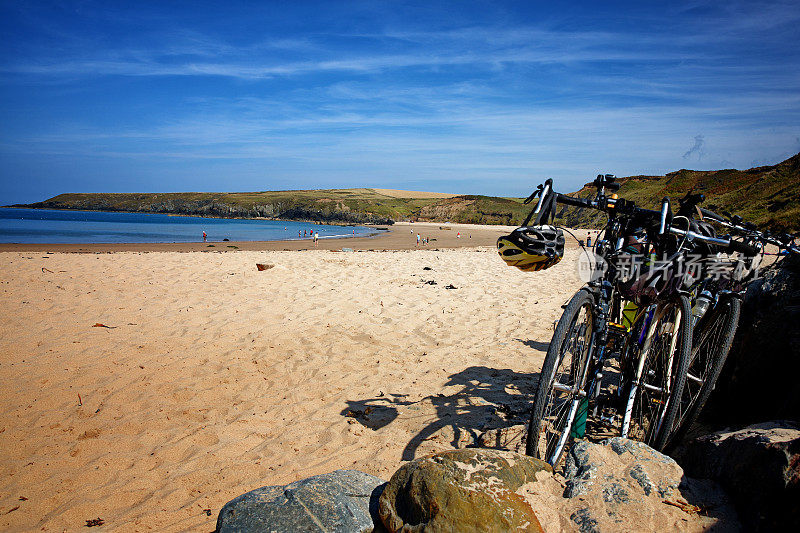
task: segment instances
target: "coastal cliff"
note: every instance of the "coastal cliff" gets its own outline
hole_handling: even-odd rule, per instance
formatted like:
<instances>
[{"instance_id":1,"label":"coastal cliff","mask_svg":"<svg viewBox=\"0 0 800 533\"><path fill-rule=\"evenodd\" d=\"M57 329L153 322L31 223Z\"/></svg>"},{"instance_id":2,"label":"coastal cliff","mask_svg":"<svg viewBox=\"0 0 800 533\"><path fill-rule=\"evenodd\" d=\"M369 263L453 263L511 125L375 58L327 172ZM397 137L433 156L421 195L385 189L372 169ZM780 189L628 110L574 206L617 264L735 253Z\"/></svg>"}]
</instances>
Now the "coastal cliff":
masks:
<instances>
[{"instance_id":1,"label":"coastal cliff","mask_svg":"<svg viewBox=\"0 0 800 533\"><path fill-rule=\"evenodd\" d=\"M41 202L13 207L161 213L230 218L259 218L351 224L389 224L399 220L485 224L520 225L532 207L523 203L523 199L475 195L463 195L363 188L223 193L66 193ZM764 228L794 231L800 229L800 153L778 164L742 170L695 171L683 169L660 176L633 176L620 178L620 196L648 208L656 208L663 197L668 196L675 202L689 192L702 193L707 197L703 207L720 212L729 211ZM602 227L604 215L596 211L571 207L562 207L555 222L570 227ZM570 195L590 198L596 193L590 183Z\"/></svg>"}]
</instances>

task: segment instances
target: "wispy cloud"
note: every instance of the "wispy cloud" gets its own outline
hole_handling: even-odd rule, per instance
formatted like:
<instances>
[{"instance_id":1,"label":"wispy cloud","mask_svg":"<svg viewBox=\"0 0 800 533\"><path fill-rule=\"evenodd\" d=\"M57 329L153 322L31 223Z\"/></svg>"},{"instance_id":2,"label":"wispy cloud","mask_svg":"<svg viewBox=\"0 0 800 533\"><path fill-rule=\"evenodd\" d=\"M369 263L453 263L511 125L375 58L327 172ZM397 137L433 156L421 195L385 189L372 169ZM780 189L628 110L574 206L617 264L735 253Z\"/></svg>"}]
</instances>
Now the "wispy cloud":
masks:
<instances>
[{"instance_id":1,"label":"wispy cloud","mask_svg":"<svg viewBox=\"0 0 800 533\"><path fill-rule=\"evenodd\" d=\"M698 135L694 137L694 143L692 147L684 153L682 157L684 160L689 159L692 155L696 155L698 162L705 154L703 149L705 142L703 135Z\"/></svg>"},{"instance_id":2,"label":"wispy cloud","mask_svg":"<svg viewBox=\"0 0 800 533\"><path fill-rule=\"evenodd\" d=\"M390 180L401 189L404 181L425 179L467 187L466 192L524 194L530 176L552 175L576 187L598 170L620 174L663 173L683 165L743 167L756 159L775 159L796 148L800 118L800 53L793 43L800 39L800 14L787 3L700 2L655 8L642 6L615 17L614 5L572 10L560 16L509 16L512 5L442 19L402 16L402 7L386 4L378 14L368 5L352 16L316 24L289 6L251 23L259 8L228 21L228 12L202 17L150 8L126 11L91 3L81 6L79 16L63 11L47 18L45 9L25 9L28 33L10 28L9 52L0 57L0 84L9 103L0 108L0 150L39 170L41 162L79 158L87 168L118 170L184 167L191 176L212 176L223 167L229 175L307 176L316 179Z\"/></svg>"}]
</instances>

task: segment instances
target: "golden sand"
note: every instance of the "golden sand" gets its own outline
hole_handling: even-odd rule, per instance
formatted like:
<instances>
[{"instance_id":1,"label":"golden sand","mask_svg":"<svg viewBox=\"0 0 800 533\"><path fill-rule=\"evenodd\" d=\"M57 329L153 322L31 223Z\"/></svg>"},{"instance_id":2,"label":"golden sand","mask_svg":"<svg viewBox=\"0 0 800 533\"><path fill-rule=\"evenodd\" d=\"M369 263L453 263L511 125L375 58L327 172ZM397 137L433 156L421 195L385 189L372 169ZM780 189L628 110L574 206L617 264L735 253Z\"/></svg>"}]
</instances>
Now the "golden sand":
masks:
<instances>
[{"instance_id":1,"label":"golden sand","mask_svg":"<svg viewBox=\"0 0 800 533\"><path fill-rule=\"evenodd\" d=\"M78 253L0 252L0 450L0 530L81 530L87 520L101 518L111 530L212 531L221 505L249 490L340 469L358 469L387 479L405 460L451 446L467 432L503 422L503 409L525 407L562 304L580 284L573 272L577 250L570 248L563 262L546 272L527 274L506 266L491 247L458 249L343 252L325 250L291 251L227 251L223 253ZM259 272L256 263L275 266Z\"/></svg>"}]
</instances>

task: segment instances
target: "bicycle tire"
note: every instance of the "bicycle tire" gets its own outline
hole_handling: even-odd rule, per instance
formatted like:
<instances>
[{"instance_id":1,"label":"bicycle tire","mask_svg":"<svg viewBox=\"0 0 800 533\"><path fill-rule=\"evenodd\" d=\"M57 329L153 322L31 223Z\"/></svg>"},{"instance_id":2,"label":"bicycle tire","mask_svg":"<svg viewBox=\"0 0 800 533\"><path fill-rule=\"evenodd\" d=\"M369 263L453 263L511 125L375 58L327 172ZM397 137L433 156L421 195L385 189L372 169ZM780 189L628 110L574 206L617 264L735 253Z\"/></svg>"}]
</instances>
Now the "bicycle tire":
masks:
<instances>
[{"instance_id":1,"label":"bicycle tire","mask_svg":"<svg viewBox=\"0 0 800 533\"><path fill-rule=\"evenodd\" d=\"M667 443L667 448L672 447L681 441L698 417L714 388L730 351L738 325L742 303L738 297L730 295L721 297L719 302L697 325L693 333L693 343L687 372L687 376L681 396L680 408L674 423L675 429Z\"/></svg>"},{"instance_id":2,"label":"bicycle tire","mask_svg":"<svg viewBox=\"0 0 800 533\"><path fill-rule=\"evenodd\" d=\"M569 435L586 377L586 368L591 347L592 332L595 324L594 297L589 291L581 289L575 294L565 308L555 330L544 361L531 413L526 440L526 454L549 462L553 467L558 463L571 438ZM583 309L587 320L578 322ZM553 389L557 378L562 389ZM570 387L573 392L565 392L562 387ZM557 372L562 368L566 369L564 373Z\"/></svg>"},{"instance_id":3,"label":"bicycle tire","mask_svg":"<svg viewBox=\"0 0 800 533\"><path fill-rule=\"evenodd\" d=\"M630 421L626 437L641 441L658 450L663 450L672 433L672 428L679 409L678 395L674 391L682 391L685 382L691 344L691 310L688 298L679 294L658 311L653 323L649 326L640 357L644 357L640 379L631 381L626 408L626 418L630 412Z\"/></svg>"}]
</instances>

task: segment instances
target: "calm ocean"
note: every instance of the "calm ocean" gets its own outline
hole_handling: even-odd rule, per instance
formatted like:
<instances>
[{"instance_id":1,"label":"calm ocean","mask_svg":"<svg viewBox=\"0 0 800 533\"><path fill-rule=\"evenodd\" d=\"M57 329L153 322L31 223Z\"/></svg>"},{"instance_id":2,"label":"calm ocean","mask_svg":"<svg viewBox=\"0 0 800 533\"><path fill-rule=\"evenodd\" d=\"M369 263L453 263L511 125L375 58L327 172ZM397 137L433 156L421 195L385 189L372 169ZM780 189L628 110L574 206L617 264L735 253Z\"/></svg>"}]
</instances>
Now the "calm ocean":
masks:
<instances>
[{"instance_id":1,"label":"calm ocean","mask_svg":"<svg viewBox=\"0 0 800 533\"><path fill-rule=\"evenodd\" d=\"M302 231L319 231L320 239L353 236L363 236L375 233L376 229L360 226L338 226L286 221L202 218L151 214L4 208L0 208L0 242L7 243L128 243L201 242L203 230L207 233L209 242L221 241L226 238L232 241L267 241L297 239L302 238Z\"/></svg>"}]
</instances>

